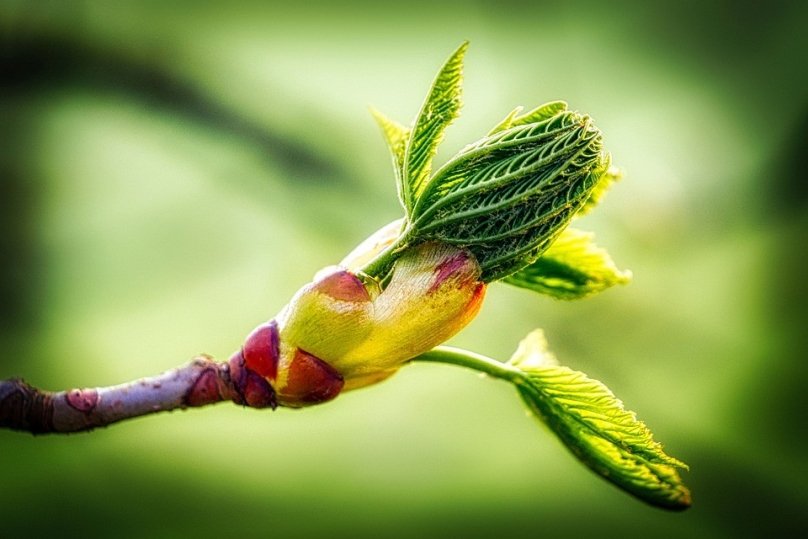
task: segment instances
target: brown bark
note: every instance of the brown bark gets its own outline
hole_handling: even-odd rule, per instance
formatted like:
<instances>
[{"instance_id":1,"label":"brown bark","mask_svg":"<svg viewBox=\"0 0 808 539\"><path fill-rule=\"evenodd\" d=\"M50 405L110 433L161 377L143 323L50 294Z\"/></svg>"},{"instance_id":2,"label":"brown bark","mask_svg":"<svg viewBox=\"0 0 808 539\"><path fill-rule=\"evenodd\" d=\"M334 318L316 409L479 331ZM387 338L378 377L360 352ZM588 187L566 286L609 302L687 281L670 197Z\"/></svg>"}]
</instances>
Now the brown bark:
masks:
<instances>
[{"instance_id":1,"label":"brown bark","mask_svg":"<svg viewBox=\"0 0 808 539\"><path fill-rule=\"evenodd\" d=\"M186 365L165 372L159 375L109 387L74 389L58 392L44 391L28 384L22 379L0 380L0 427L29 432L33 434L82 432L127 419L163 411L203 406L219 402L228 401L256 408L270 407L274 409L276 404L274 391L264 378L245 366L241 351L228 362L217 362L208 357L198 357Z\"/></svg>"}]
</instances>

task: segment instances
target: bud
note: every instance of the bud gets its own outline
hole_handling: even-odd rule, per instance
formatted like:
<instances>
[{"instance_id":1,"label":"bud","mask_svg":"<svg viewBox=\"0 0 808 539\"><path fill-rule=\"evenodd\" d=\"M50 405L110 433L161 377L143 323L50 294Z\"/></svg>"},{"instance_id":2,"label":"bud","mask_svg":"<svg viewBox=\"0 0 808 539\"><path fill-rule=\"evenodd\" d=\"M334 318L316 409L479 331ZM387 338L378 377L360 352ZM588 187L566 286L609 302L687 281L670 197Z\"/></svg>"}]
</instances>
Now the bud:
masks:
<instances>
[{"instance_id":1,"label":"bud","mask_svg":"<svg viewBox=\"0 0 808 539\"><path fill-rule=\"evenodd\" d=\"M263 377L273 388L278 405L299 407L331 400L343 390L350 390L381 381L394 373L408 360L444 342L464 327L479 312L486 286L480 280L480 266L469 251L445 244L430 242L407 249L397 260L383 292L374 279L363 280L344 267L326 268L298 292L275 319L259 327L250 334L238 356L247 368ZM345 260L350 263L353 257L363 258L362 251L353 253ZM364 248L373 251L381 247L372 241Z\"/></svg>"},{"instance_id":2,"label":"bud","mask_svg":"<svg viewBox=\"0 0 808 539\"><path fill-rule=\"evenodd\" d=\"M406 361L444 342L466 326L479 311L486 288L480 280L480 268L474 256L467 250L432 242L408 249L396 262L388 285L373 303L374 311L372 329L363 341L334 363L340 371L353 377L373 375L381 370L393 372ZM361 387L362 383L352 379L348 387Z\"/></svg>"},{"instance_id":3,"label":"bud","mask_svg":"<svg viewBox=\"0 0 808 539\"><path fill-rule=\"evenodd\" d=\"M442 67L414 124L408 129L377 114L392 156L405 218L388 225L366 240L337 267L327 268L297 293L275 320L257 329L248 339L241 353L244 364L270 383L280 405L302 406L332 399L340 392L378 382L395 372L404 362L444 342L466 325L478 311L488 282L501 279L532 264L593 197L593 190L607 170L609 159L602 149L602 137L588 116L567 110L564 102L551 102L520 116L515 110L483 139L463 150L432 175L432 160L445 130L459 112L464 42Z\"/></svg>"}]
</instances>

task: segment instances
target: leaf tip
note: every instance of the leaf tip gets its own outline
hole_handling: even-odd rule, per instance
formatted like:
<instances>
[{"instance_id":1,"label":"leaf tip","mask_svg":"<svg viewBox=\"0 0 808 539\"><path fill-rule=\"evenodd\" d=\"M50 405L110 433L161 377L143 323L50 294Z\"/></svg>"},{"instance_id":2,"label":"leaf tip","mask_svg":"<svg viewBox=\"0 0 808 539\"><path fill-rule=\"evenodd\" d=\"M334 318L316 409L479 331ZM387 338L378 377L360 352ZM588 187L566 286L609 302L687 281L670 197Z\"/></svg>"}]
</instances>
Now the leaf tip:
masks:
<instances>
[{"instance_id":1,"label":"leaf tip","mask_svg":"<svg viewBox=\"0 0 808 539\"><path fill-rule=\"evenodd\" d=\"M692 504L692 498L690 490L683 485L679 485L674 492L671 493L671 497L660 503L655 503L656 506L672 511L680 512L689 509Z\"/></svg>"},{"instance_id":2,"label":"leaf tip","mask_svg":"<svg viewBox=\"0 0 808 539\"><path fill-rule=\"evenodd\" d=\"M522 369L537 368L543 366L554 366L558 365L557 357L550 351L545 335L542 329L535 329L528 334L519 344L516 350L507 363Z\"/></svg>"},{"instance_id":3,"label":"leaf tip","mask_svg":"<svg viewBox=\"0 0 808 539\"><path fill-rule=\"evenodd\" d=\"M683 486L682 486L678 500L679 504L677 508L679 510L684 510L689 508L692 504L692 497L689 489Z\"/></svg>"}]
</instances>

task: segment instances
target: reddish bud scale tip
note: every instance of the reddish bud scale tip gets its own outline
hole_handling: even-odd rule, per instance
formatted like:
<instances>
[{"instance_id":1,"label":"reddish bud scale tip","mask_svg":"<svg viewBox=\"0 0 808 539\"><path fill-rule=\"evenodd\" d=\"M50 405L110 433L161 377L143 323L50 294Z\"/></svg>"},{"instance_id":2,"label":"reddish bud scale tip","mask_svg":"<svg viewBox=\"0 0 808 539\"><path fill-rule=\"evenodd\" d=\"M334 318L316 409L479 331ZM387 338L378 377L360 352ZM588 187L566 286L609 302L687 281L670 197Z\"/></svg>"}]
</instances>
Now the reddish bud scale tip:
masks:
<instances>
[{"instance_id":1,"label":"reddish bud scale tip","mask_svg":"<svg viewBox=\"0 0 808 539\"><path fill-rule=\"evenodd\" d=\"M471 319L479 312L487 289L487 285L481 281L477 285L467 306L466 313Z\"/></svg>"},{"instance_id":2,"label":"reddish bud scale tip","mask_svg":"<svg viewBox=\"0 0 808 539\"><path fill-rule=\"evenodd\" d=\"M370 296L367 289L360 279L356 275L344 270L339 270L322 278L315 283L313 289L334 299L343 301L354 302L366 302L371 300Z\"/></svg>"},{"instance_id":3,"label":"reddish bud scale tip","mask_svg":"<svg viewBox=\"0 0 808 539\"><path fill-rule=\"evenodd\" d=\"M277 323L273 320L256 328L247 338L242 348L242 352L246 366L251 370L266 378L273 380L277 378L277 373L279 354L279 339Z\"/></svg>"},{"instance_id":4,"label":"reddish bud scale tip","mask_svg":"<svg viewBox=\"0 0 808 539\"><path fill-rule=\"evenodd\" d=\"M469 256L463 252L460 252L447 258L439 263L435 269L435 273L434 280L427 293L431 294L438 290L446 281L452 278L458 278L458 288L466 284L471 276L467 267L470 261Z\"/></svg>"},{"instance_id":5,"label":"reddish bud scale tip","mask_svg":"<svg viewBox=\"0 0 808 539\"><path fill-rule=\"evenodd\" d=\"M321 359L298 348L288 370L288 380L280 395L284 403L303 405L322 403L333 399L339 394L344 385L344 379L333 367Z\"/></svg>"},{"instance_id":6,"label":"reddish bud scale tip","mask_svg":"<svg viewBox=\"0 0 808 539\"><path fill-rule=\"evenodd\" d=\"M251 371L247 371L246 381L242 386L242 392L245 401L250 407L257 408L264 408L269 407L273 409L277 407L275 392L265 379Z\"/></svg>"},{"instance_id":7,"label":"reddish bud scale tip","mask_svg":"<svg viewBox=\"0 0 808 539\"><path fill-rule=\"evenodd\" d=\"M229 361L230 376L233 386L238 394L237 398L239 403L255 408L262 408L269 407L273 409L277 408L277 402L275 392L269 382L259 374L248 367L245 362L242 352L238 352Z\"/></svg>"}]
</instances>

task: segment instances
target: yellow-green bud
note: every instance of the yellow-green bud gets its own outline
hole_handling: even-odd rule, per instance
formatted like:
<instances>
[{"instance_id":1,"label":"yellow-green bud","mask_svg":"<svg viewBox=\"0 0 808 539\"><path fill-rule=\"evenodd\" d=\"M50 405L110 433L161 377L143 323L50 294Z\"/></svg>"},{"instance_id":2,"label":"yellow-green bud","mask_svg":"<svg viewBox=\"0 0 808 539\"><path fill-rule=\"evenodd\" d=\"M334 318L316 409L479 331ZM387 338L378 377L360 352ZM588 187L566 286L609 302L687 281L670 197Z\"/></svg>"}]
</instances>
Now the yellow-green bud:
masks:
<instances>
[{"instance_id":1,"label":"yellow-green bud","mask_svg":"<svg viewBox=\"0 0 808 539\"><path fill-rule=\"evenodd\" d=\"M486 286L480 279L480 267L471 252L446 244L430 242L410 248L398 258L384 290L372 279L363 280L345 267L335 266L319 272L313 281L299 290L277 318L257 328L246 341L241 353L245 365L268 381L275 393L278 404L295 407L324 402L335 397L343 390L353 389L375 383L393 374L408 360L444 342L465 326L479 311ZM371 252L379 247L373 242L364 245ZM362 259L363 252L352 253ZM345 262L353 265L350 256Z\"/></svg>"}]
</instances>

